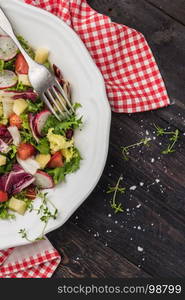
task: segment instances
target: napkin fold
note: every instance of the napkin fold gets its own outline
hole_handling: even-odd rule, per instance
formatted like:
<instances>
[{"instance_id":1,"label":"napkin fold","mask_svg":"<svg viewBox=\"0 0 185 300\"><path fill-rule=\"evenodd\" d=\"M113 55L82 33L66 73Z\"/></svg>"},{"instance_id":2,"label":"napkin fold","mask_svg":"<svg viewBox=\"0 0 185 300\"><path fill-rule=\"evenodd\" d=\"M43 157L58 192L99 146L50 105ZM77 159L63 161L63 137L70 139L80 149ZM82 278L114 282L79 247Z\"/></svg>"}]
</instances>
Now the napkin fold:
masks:
<instances>
[{"instance_id":1,"label":"napkin fold","mask_svg":"<svg viewBox=\"0 0 185 300\"><path fill-rule=\"evenodd\" d=\"M119 113L132 113L152 110L166 106L170 104L165 85L151 50L142 34L135 30L123 25L112 22L110 18L104 15L98 13L89 6L85 0L25 0L25 2L44 9L59 17L71 27L80 37L86 46L97 66L100 70L104 78L108 97L112 110Z\"/></svg>"},{"instance_id":2,"label":"napkin fold","mask_svg":"<svg viewBox=\"0 0 185 300\"><path fill-rule=\"evenodd\" d=\"M50 278L56 269L59 264L61 260L60 254L53 247L47 238L46 239L35 243L5 250L0 250L0 278Z\"/></svg>"},{"instance_id":3,"label":"napkin fold","mask_svg":"<svg viewBox=\"0 0 185 300\"><path fill-rule=\"evenodd\" d=\"M26 3L39 7L48 11L59 17L71 27L81 38L101 72L104 78L108 97L112 110L119 113L132 113L152 110L166 106L170 104L166 89L161 75L151 50L142 34L124 25L113 23L109 17L98 13L89 6L85 0L25 0ZM44 278L51 277L61 260L59 253L53 247L47 239L32 244L0 251L0 278Z\"/></svg>"}]
</instances>

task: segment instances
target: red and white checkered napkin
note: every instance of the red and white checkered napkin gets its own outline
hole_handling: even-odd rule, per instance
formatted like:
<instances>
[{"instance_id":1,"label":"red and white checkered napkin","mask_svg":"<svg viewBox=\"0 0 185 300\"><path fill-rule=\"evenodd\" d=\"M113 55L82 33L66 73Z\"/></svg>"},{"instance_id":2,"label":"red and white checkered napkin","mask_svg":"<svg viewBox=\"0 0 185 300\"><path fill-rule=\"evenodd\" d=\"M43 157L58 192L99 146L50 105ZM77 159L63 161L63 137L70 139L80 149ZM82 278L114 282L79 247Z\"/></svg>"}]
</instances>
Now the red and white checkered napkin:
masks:
<instances>
[{"instance_id":1,"label":"red and white checkered napkin","mask_svg":"<svg viewBox=\"0 0 185 300\"><path fill-rule=\"evenodd\" d=\"M45 9L63 19L67 24L73 28L83 41L104 77L109 101L113 111L121 113L131 113L151 110L166 106L170 103L164 83L152 53L143 35L135 30L123 25L111 22L110 18L100 14L95 11L87 4L86 0L24 0L29 4Z\"/></svg>"},{"instance_id":2,"label":"red and white checkered napkin","mask_svg":"<svg viewBox=\"0 0 185 300\"><path fill-rule=\"evenodd\" d=\"M59 254L53 247L49 241L47 239L27 245L0 251L0 278L50 278L60 262L61 258Z\"/></svg>"},{"instance_id":3,"label":"red and white checkered napkin","mask_svg":"<svg viewBox=\"0 0 185 300\"><path fill-rule=\"evenodd\" d=\"M167 106L170 102L166 91L165 86L154 58L150 49L142 34L126 26L114 23L106 16L99 14L90 7L85 0L24 0L29 4L37 6L47 10L61 18L70 26L74 29L84 42L92 57L103 74L107 90L108 97L113 111L121 113L131 113L145 111ZM9 277L35 278L42 277L50 277L53 273L60 261L60 256L56 250L51 245L47 239L30 245L18 247L14 249L9 249L5 251L0 251L0 278Z\"/></svg>"}]
</instances>

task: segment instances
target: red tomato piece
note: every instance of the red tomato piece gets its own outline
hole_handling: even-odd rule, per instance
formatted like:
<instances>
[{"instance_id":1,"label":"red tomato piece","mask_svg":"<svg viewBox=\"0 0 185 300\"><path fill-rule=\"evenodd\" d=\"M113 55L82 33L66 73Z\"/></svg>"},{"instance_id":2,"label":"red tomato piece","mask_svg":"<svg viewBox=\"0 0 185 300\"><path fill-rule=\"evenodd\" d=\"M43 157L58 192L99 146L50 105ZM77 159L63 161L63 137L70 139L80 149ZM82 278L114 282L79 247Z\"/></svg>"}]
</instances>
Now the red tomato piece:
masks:
<instances>
[{"instance_id":1,"label":"red tomato piece","mask_svg":"<svg viewBox=\"0 0 185 300\"><path fill-rule=\"evenodd\" d=\"M59 151L55 153L51 158L47 166L50 168L54 168L61 167L64 165L62 153Z\"/></svg>"},{"instance_id":2,"label":"red tomato piece","mask_svg":"<svg viewBox=\"0 0 185 300\"><path fill-rule=\"evenodd\" d=\"M19 53L16 58L15 65L15 69L16 73L21 74L28 74L29 68L29 67L24 57L21 53Z\"/></svg>"},{"instance_id":3,"label":"red tomato piece","mask_svg":"<svg viewBox=\"0 0 185 300\"><path fill-rule=\"evenodd\" d=\"M18 148L17 153L20 159L25 160L30 157L34 155L36 153L36 149L31 144L25 143L21 143L23 144L20 144Z\"/></svg>"}]
</instances>

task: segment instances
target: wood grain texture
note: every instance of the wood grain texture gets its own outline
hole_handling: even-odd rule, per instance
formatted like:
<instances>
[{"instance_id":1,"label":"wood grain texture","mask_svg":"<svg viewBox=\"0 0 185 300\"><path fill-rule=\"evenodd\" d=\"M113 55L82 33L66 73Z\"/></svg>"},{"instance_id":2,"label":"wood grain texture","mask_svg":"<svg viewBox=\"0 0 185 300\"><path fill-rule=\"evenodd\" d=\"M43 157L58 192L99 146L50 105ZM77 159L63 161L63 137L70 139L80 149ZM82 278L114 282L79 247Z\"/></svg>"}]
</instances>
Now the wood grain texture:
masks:
<instances>
[{"instance_id":1,"label":"wood grain texture","mask_svg":"<svg viewBox=\"0 0 185 300\"><path fill-rule=\"evenodd\" d=\"M87 233L80 229L75 225L68 223L61 229L55 232L50 234L49 238L53 243L55 247L61 249L62 262L60 266L55 274L55 278L100 278L113 278L117 277L124 278L140 277L145 278L149 278L150 276L140 269L132 264L112 250L101 243Z\"/></svg>"},{"instance_id":2,"label":"wood grain texture","mask_svg":"<svg viewBox=\"0 0 185 300\"><path fill-rule=\"evenodd\" d=\"M173 18L179 22L181 22L184 26L185 24L185 5L184 0L177 0L173 1L167 0L160 1L162 0L148 0L146 1L155 7L159 8L161 11Z\"/></svg>"},{"instance_id":3,"label":"wood grain texture","mask_svg":"<svg viewBox=\"0 0 185 300\"><path fill-rule=\"evenodd\" d=\"M142 32L150 45L165 81L170 98L176 103L164 109L151 112L130 115L113 113L112 118L109 153L107 163L101 179L93 192L64 227L48 235L56 248L65 253L64 259L55 276L60 277L106 277L108 273L112 277L143 277L147 276L172 278L177 277L185 278L185 270L185 170L184 166L185 156L185 105L184 86L185 70L183 62L185 61L185 27L182 23L182 15L185 8L184 1L146 0L89 0L88 3L99 12L110 16L112 20L132 27ZM126 194L117 196L124 208L124 213L115 215L110 206L111 195L106 194L107 186L114 185L122 173L124 179L122 184L126 187ZM170 130L179 129L181 133L181 137L176 147L176 152L166 156L161 153L168 143L168 139L164 137L157 137L154 124ZM151 137L150 147L137 147L130 152L130 157L128 161L123 160L120 147L134 143L145 137ZM76 264L76 257L80 258Z\"/></svg>"}]
</instances>

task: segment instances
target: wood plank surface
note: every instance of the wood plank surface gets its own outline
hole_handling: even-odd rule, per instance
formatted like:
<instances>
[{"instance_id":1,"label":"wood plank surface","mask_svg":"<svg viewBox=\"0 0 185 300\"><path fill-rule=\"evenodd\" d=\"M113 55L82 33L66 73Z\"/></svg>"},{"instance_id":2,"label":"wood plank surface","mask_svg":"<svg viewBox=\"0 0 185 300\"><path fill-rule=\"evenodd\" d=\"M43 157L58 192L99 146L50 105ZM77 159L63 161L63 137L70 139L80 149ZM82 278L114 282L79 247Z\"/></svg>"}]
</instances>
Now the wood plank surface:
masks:
<instances>
[{"instance_id":1,"label":"wood plank surface","mask_svg":"<svg viewBox=\"0 0 185 300\"><path fill-rule=\"evenodd\" d=\"M87 233L80 229L75 225L69 223L65 225L65 226L53 233L51 233L49 237L55 247L60 249L62 260L60 266L53 277L58 278L108 278L114 278L116 273L116 277L125 278L130 278L134 277L149 278L150 276L140 269L112 250L93 238Z\"/></svg>"},{"instance_id":2,"label":"wood plank surface","mask_svg":"<svg viewBox=\"0 0 185 300\"><path fill-rule=\"evenodd\" d=\"M170 278L177 277L185 278L185 170L184 166L185 158L185 95L184 88L185 68L183 63L185 59L185 28L182 17L185 6L185 1L149 0L89 0L88 3L99 12L110 16L112 20L129 26L138 30L144 34L153 52L166 84L170 98L175 104L163 109L155 111L130 115L112 113L112 120L109 153L107 163L101 179L93 192L68 222L61 228L49 235L50 239L59 251L64 254L64 258L55 276L60 277L106 277L108 273L112 277L145 277L149 276ZM168 145L168 139L164 137L157 137L154 124L170 130L180 129L181 137L177 144L175 153L164 155L160 152ZM105 194L109 185L115 185L121 173L123 177L122 185L126 188L126 193L122 195L117 195L124 208L124 213L115 214L110 206L111 195ZM151 137L150 147L137 147L130 152L130 157L128 161L123 160L120 147L134 143L146 137Z\"/></svg>"}]
</instances>

